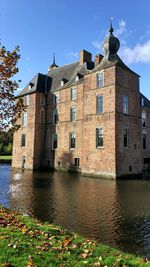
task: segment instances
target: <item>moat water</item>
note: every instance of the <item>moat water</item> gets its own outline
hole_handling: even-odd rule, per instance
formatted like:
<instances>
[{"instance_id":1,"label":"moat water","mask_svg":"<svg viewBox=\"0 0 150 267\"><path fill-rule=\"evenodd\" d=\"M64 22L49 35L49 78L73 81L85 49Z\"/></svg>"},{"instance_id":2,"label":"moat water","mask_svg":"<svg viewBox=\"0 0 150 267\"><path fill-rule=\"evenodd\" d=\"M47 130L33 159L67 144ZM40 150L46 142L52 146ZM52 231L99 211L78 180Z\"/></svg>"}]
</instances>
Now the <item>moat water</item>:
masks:
<instances>
[{"instance_id":1,"label":"moat water","mask_svg":"<svg viewBox=\"0 0 150 267\"><path fill-rule=\"evenodd\" d=\"M79 175L75 174L52 172L39 172L12 170L10 165L4 164L0 164L0 204L15 210L19 210L25 214L30 214L42 221L58 224L68 229L83 235L88 238L94 238L99 241L125 251L150 258L150 180L109 181L93 178L83 177Z\"/></svg>"}]
</instances>

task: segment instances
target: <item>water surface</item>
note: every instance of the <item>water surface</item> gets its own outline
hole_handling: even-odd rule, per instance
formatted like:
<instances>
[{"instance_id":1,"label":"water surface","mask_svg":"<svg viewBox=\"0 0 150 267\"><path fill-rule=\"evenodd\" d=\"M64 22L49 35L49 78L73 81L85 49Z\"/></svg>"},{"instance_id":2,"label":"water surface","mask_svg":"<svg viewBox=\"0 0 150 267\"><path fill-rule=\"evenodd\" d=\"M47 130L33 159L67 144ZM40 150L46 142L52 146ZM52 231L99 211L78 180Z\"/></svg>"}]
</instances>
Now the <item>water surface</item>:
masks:
<instances>
[{"instance_id":1,"label":"water surface","mask_svg":"<svg viewBox=\"0 0 150 267\"><path fill-rule=\"evenodd\" d=\"M73 174L54 172L39 172L12 170L10 165L2 164L0 167L0 204L15 210L20 210L26 214L30 214L42 221L58 224L70 230L72 230L87 237L94 237L99 241L129 252L144 256L150 258L150 181L146 180L110 181L93 178L83 177L77 174Z\"/></svg>"}]
</instances>

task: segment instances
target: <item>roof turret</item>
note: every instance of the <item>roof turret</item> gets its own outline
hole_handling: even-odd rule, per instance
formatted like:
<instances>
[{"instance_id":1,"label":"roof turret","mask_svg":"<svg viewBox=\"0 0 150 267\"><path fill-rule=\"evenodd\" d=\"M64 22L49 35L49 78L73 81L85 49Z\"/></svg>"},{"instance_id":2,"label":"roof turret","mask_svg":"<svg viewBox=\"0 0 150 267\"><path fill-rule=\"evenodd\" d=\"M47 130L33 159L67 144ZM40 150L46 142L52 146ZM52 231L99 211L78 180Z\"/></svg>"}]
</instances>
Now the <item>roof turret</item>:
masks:
<instances>
[{"instance_id":1,"label":"roof turret","mask_svg":"<svg viewBox=\"0 0 150 267\"><path fill-rule=\"evenodd\" d=\"M120 46L120 42L118 38L113 35L113 30L112 23L111 21L109 30L109 34L105 39L103 44L103 48L105 52L105 55L108 55L108 57L112 55L118 54L117 53L118 51Z\"/></svg>"},{"instance_id":2,"label":"roof turret","mask_svg":"<svg viewBox=\"0 0 150 267\"><path fill-rule=\"evenodd\" d=\"M55 53L53 53L53 62L49 68L48 67L48 72L50 69L54 69L58 67L58 65L56 65L55 60Z\"/></svg>"}]
</instances>

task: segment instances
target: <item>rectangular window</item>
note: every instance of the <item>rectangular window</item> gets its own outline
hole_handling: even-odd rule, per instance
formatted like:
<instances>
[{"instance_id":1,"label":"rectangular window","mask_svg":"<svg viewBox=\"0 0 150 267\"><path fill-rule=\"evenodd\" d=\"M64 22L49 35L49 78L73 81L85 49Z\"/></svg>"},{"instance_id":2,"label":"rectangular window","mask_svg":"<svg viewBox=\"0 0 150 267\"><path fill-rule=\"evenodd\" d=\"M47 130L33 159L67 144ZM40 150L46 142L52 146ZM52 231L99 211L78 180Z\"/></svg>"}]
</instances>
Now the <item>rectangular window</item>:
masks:
<instances>
[{"instance_id":1,"label":"rectangular window","mask_svg":"<svg viewBox=\"0 0 150 267\"><path fill-rule=\"evenodd\" d=\"M58 122L58 110L56 109L54 110L53 111L53 124L57 124Z\"/></svg>"},{"instance_id":2,"label":"rectangular window","mask_svg":"<svg viewBox=\"0 0 150 267\"><path fill-rule=\"evenodd\" d=\"M140 98L140 105L143 106L144 106L144 98Z\"/></svg>"},{"instance_id":3,"label":"rectangular window","mask_svg":"<svg viewBox=\"0 0 150 267\"><path fill-rule=\"evenodd\" d=\"M143 134L143 148L145 151L146 147L146 134Z\"/></svg>"},{"instance_id":4,"label":"rectangular window","mask_svg":"<svg viewBox=\"0 0 150 267\"><path fill-rule=\"evenodd\" d=\"M59 103L59 92L58 92L54 94L53 95L53 104L55 104Z\"/></svg>"},{"instance_id":5,"label":"rectangular window","mask_svg":"<svg viewBox=\"0 0 150 267\"><path fill-rule=\"evenodd\" d=\"M99 147L103 147L103 129L101 128L97 128L96 131L96 147L98 148Z\"/></svg>"},{"instance_id":6,"label":"rectangular window","mask_svg":"<svg viewBox=\"0 0 150 267\"><path fill-rule=\"evenodd\" d=\"M128 148L128 129L124 129L123 138L123 142L124 148Z\"/></svg>"},{"instance_id":7,"label":"rectangular window","mask_svg":"<svg viewBox=\"0 0 150 267\"><path fill-rule=\"evenodd\" d=\"M21 146L24 147L25 147L26 143L26 135L24 134L22 134L21 141Z\"/></svg>"},{"instance_id":8,"label":"rectangular window","mask_svg":"<svg viewBox=\"0 0 150 267\"><path fill-rule=\"evenodd\" d=\"M77 99L77 89L78 88L74 87L72 88L71 89L71 100L73 100Z\"/></svg>"},{"instance_id":9,"label":"rectangular window","mask_svg":"<svg viewBox=\"0 0 150 267\"><path fill-rule=\"evenodd\" d=\"M52 147L53 149L57 149L58 142L57 138L58 140L57 135L55 132L52 137Z\"/></svg>"},{"instance_id":10,"label":"rectangular window","mask_svg":"<svg viewBox=\"0 0 150 267\"><path fill-rule=\"evenodd\" d=\"M97 87L101 88L104 87L104 72L101 72L97 73Z\"/></svg>"},{"instance_id":11,"label":"rectangular window","mask_svg":"<svg viewBox=\"0 0 150 267\"><path fill-rule=\"evenodd\" d=\"M76 137L75 133L70 133L70 148L75 148Z\"/></svg>"},{"instance_id":12,"label":"rectangular window","mask_svg":"<svg viewBox=\"0 0 150 267\"><path fill-rule=\"evenodd\" d=\"M27 112L23 112L22 115L22 125L23 127L27 125Z\"/></svg>"},{"instance_id":13,"label":"rectangular window","mask_svg":"<svg viewBox=\"0 0 150 267\"><path fill-rule=\"evenodd\" d=\"M29 95L26 95L24 99L24 101L25 103L24 102L25 106L29 106Z\"/></svg>"},{"instance_id":14,"label":"rectangular window","mask_svg":"<svg viewBox=\"0 0 150 267\"><path fill-rule=\"evenodd\" d=\"M97 96L97 114L104 112L103 111L103 96Z\"/></svg>"},{"instance_id":15,"label":"rectangular window","mask_svg":"<svg viewBox=\"0 0 150 267\"><path fill-rule=\"evenodd\" d=\"M124 95L123 98L123 112L124 114L128 114L128 96Z\"/></svg>"},{"instance_id":16,"label":"rectangular window","mask_svg":"<svg viewBox=\"0 0 150 267\"><path fill-rule=\"evenodd\" d=\"M79 167L80 165L80 158L74 158L74 163L76 167Z\"/></svg>"},{"instance_id":17,"label":"rectangular window","mask_svg":"<svg viewBox=\"0 0 150 267\"><path fill-rule=\"evenodd\" d=\"M77 108L75 107L71 107L71 121L76 121L77 117Z\"/></svg>"}]
</instances>

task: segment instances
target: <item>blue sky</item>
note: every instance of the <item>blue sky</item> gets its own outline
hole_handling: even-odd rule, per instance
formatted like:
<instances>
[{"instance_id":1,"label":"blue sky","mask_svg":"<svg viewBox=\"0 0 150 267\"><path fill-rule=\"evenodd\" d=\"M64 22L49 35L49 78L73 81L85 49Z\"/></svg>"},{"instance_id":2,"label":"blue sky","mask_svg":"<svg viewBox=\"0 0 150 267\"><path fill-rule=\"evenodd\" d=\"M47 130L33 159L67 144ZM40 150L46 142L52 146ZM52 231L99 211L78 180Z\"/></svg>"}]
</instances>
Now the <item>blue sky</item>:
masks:
<instances>
[{"instance_id":1,"label":"blue sky","mask_svg":"<svg viewBox=\"0 0 150 267\"><path fill-rule=\"evenodd\" d=\"M48 66L52 63L53 51L56 55L56 62L59 66L73 62L78 61L80 50L85 49L92 52L93 56L98 53L103 53L101 45L108 31L110 18L113 17L114 34L118 37L121 43L119 54L122 59L130 68L141 76L140 81L140 88L146 97L150 98L150 0L137 1L105 0L79 0L74 1L68 0L13 0L0 0L0 34L1 42L8 50L12 50L16 45L20 45L20 50L21 58L18 65L20 70L16 78L22 80L21 89L30 81L35 74L39 72L43 73L47 73Z\"/></svg>"}]
</instances>

